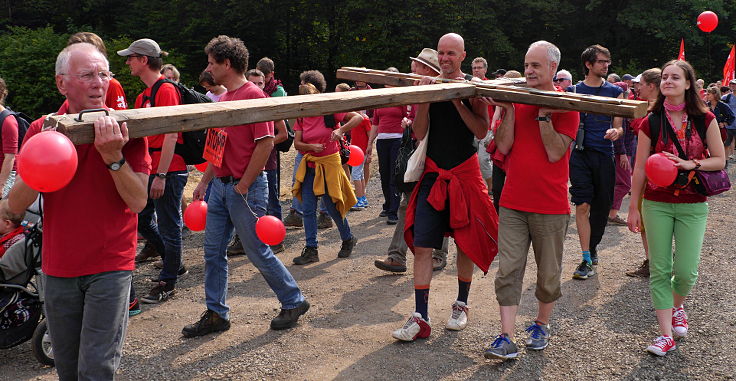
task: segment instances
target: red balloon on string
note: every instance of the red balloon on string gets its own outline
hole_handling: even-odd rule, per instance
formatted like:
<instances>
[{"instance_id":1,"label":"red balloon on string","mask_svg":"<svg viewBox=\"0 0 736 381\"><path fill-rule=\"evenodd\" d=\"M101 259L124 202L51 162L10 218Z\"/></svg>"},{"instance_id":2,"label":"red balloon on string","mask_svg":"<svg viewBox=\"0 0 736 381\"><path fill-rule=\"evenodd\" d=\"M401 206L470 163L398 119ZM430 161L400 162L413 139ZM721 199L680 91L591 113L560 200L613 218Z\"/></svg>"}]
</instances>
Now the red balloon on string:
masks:
<instances>
[{"instance_id":1,"label":"red balloon on string","mask_svg":"<svg viewBox=\"0 0 736 381\"><path fill-rule=\"evenodd\" d=\"M666 187L672 184L677 176L678 171L674 164L674 162L666 157L663 153L658 153L650 156L647 160L645 168L645 172L649 181L660 187Z\"/></svg>"},{"instance_id":2,"label":"red balloon on string","mask_svg":"<svg viewBox=\"0 0 736 381\"><path fill-rule=\"evenodd\" d=\"M364 160L364 154L363 152L358 146L354 145L350 145L349 148L350 152L350 156L347 162L348 165L354 167L358 166L362 164Z\"/></svg>"},{"instance_id":3,"label":"red balloon on string","mask_svg":"<svg viewBox=\"0 0 736 381\"><path fill-rule=\"evenodd\" d=\"M35 190L42 192L54 192L66 186L75 175L78 163L77 152L72 142L64 135L55 131L43 131L31 137L22 146L17 159L17 168L20 176L26 184Z\"/></svg>"},{"instance_id":4,"label":"red balloon on string","mask_svg":"<svg viewBox=\"0 0 736 381\"><path fill-rule=\"evenodd\" d=\"M201 172L205 172L209 163L205 161L205 162L198 164L195 165L195 168Z\"/></svg>"},{"instance_id":5,"label":"red balloon on string","mask_svg":"<svg viewBox=\"0 0 736 381\"><path fill-rule=\"evenodd\" d=\"M710 11L706 11L701 13L698 17L697 22L698 28L707 33L711 32L717 27L718 23L718 17L714 12Z\"/></svg>"},{"instance_id":6,"label":"red balloon on string","mask_svg":"<svg viewBox=\"0 0 736 381\"><path fill-rule=\"evenodd\" d=\"M263 216L258 219L255 227L258 238L264 243L268 245L275 245L280 244L284 240L286 233L285 226L281 220L273 216Z\"/></svg>"},{"instance_id":7,"label":"red balloon on string","mask_svg":"<svg viewBox=\"0 0 736 381\"><path fill-rule=\"evenodd\" d=\"M196 200L198 201L194 201L188 205L184 213L183 218L185 224L190 230L195 231L200 231L204 230L206 226L207 210L207 202L200 200Z\"/></svg>"}]
</instances>

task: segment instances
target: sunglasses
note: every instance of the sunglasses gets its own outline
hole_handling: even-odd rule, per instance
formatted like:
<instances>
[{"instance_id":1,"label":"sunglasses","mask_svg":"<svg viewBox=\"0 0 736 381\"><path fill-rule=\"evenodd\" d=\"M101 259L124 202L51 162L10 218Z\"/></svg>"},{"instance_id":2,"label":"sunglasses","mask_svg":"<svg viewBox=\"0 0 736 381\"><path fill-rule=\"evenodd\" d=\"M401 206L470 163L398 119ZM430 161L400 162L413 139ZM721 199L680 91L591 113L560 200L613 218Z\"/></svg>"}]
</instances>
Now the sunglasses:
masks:
<instances>
[{"instance_id":1,"label":"sunglasses","mask_svg":"<svg viewBox=\"0 0 736 381\"><path fill-rule=\"evenodd\" d=\"M568 78L556 78L552 81L555 82L561 82L567 80L571 80Z\"/></svg>"}]
</instances>

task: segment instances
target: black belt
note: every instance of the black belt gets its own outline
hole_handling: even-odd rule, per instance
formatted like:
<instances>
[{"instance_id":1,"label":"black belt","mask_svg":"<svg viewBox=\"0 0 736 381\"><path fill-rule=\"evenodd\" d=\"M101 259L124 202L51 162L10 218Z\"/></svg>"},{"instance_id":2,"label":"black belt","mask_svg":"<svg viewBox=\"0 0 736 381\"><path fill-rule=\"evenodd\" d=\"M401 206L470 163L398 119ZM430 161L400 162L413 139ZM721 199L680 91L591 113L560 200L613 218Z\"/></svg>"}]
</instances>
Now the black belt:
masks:
<instances>
[{"instance_id":1,"label":"black belt","mask_svg":"<svg viewBox=\"0 0 736 381\"><path fill-rule=\"evenodd\" d=\"M231 183L236 184L240 181L240 178L236 178L232 176L224 176L218 178L223 184L227 184Z\"/></svg>"}]
</instances>

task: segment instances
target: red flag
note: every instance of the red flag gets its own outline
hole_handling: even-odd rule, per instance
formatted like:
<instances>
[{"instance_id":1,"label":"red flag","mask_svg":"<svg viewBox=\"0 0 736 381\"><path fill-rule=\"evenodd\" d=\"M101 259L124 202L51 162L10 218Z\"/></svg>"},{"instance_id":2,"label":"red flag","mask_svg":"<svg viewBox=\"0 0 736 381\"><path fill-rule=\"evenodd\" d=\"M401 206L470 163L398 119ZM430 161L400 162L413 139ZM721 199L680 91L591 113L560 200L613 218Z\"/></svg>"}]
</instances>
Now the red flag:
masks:
<instances>
[{"instance_id":1,"label":"red flag","mask_svg":"<svg viewBox=\"0 0 736 381\"><path fill-rule=\"evenodd\" d=\"M684 39L685 38L681 38L680 50L679 51L678 60L685 60L684 40Z\"/></svg>"},{"instance_id":2,"label":"red flag","mask_svg":"<svg viewBox=\"0 0 736 381\"><path fill-rule=\"evenodd\" d=\"M723 69L723 77L722 86L728 86L729 82L734 79L734 71L736 67L735 62L736 54L735 50L736 46L732 46L731 50L729 54Z\"/></svg>"}]
</instances>

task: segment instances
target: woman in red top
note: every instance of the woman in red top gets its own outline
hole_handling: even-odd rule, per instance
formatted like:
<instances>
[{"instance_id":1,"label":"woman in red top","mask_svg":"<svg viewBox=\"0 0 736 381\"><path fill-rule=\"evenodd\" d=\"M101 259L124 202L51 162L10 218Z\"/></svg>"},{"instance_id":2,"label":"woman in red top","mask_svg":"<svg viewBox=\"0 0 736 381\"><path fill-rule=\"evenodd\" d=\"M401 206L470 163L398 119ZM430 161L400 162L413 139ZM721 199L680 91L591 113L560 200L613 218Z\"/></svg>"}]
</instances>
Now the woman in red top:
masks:
<instances>
[{"instance_id":1,"label":"woman in red top","mask_svg":"<svg viewBox=\"0 0 736 381\"><path fill-rule=\"evenodd\" d=\"M673 162L683 175L696 170L715 171L723 169L725 164L725 154L717 122L700 98L696 90L694 69L687 61L673 60L663 65L660 89L660 94L651 109L653 116L643 122L640 128L631 199L638 200L644 190L641 216L634 202L629 207L628 224L630 231L639 232L643 215L646 230L650 261L650 292L661 334L646 350L660 357L677 348L672 335L684 337L688 330L687 317L682 305L697 280L697 272L707 219L708 209L705 196L695 191L692 181L681 187L675 184L664 187L657 186L651 182L646 183L645 165L651 152L662 153ZM660 120L659 133L653 135L649 120ZM706 130L704 142L696 125L704 125ZM679 158L677 144L683 149L685 158ZM676 243L673 258L672 238Z\"/></svg>"}]
</instances>

